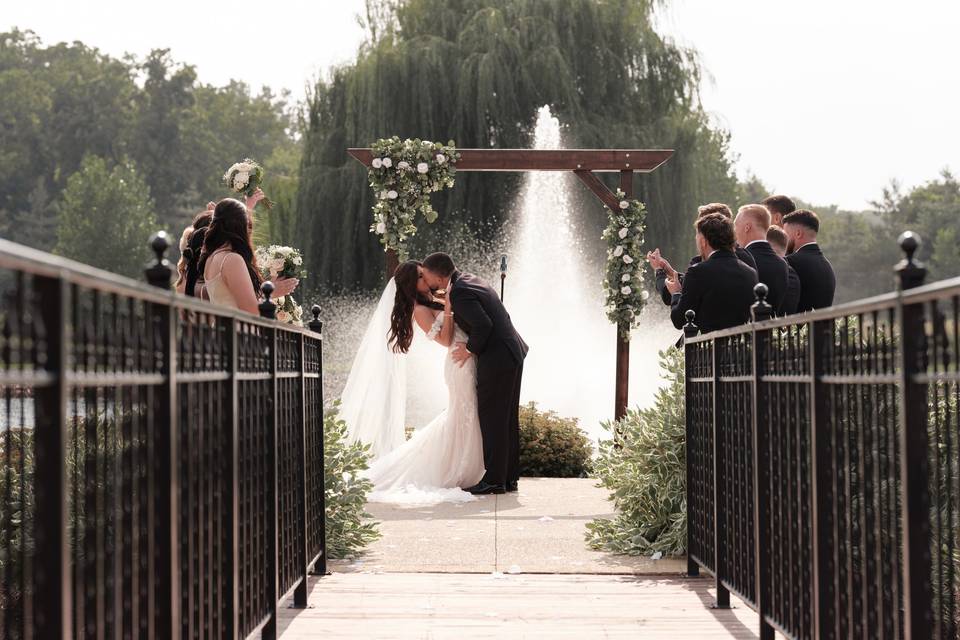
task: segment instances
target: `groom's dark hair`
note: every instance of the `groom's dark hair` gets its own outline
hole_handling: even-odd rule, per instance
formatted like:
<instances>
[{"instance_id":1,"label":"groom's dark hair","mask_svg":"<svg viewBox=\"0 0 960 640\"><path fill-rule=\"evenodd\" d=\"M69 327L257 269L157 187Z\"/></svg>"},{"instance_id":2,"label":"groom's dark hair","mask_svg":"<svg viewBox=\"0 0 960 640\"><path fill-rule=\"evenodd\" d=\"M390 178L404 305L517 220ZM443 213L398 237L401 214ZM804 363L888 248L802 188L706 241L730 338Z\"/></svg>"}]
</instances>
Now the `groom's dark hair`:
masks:
<instances>
[{"instance_id":1,"label":"groom's dark hair","mask_svg":"<svg viewBox=\"0 0 960 640\"><path fill-rule=\"evenodd\" d=\"M442 277L448 277L454 272L456 268L452 258L447 253L438 252L429 255L423 260L422 267Z\"/></svg>"}]
</instances>

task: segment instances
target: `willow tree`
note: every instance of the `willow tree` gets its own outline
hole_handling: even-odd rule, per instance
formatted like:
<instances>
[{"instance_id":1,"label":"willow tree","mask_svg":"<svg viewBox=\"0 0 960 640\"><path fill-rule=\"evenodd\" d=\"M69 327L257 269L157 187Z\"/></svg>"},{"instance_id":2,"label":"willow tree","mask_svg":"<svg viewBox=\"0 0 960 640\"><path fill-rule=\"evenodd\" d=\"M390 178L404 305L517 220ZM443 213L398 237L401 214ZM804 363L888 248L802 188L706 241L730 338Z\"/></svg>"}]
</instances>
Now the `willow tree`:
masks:
<instances>
[{"instance_id":1,"label":"willow tree","mask_svg":"<svg viewBox=\"0 0 960 640\"><path fill-rule=\"evenodd\" d=\"M649 207L647 238L671 255L690 253L690 225L697 203L732 199L737 185L730 169L725 133L711 128L697 95L700 75L695 53L677 46L654 30L654 3L635 0L402 0L386 4L369 2L366 20L369 34L354 63L333 70L328 79L317 83L310 97L297 212L310 271L326 284L372 286L382 279L382 249L369 231L371 198L363 168L348 159L344 149L394 135L456 142L459 147L529 147L536 110L546 103L568 128L564 133L569 147L672 147L677 153L663 169L638 181L638 195ZM516 175L460 174L456 188L434 200L442 222L455 218L487 233L503 223L519 183ZM596 222L597 236L605 218L588 193L580 203Z\"/></svg>"}]
</instances>

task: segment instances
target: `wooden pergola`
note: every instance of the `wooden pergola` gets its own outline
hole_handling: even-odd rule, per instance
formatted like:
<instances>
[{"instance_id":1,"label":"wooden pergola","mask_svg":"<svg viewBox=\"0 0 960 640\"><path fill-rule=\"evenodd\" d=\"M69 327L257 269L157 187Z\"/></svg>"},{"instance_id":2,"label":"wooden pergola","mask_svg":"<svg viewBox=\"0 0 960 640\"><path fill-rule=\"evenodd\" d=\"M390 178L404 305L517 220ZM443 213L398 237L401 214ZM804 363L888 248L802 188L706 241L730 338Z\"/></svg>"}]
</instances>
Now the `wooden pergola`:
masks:
<instances>
[{"instance_id":1,"label":"wooden pergola","mask_svg":"<svg viewBox=\"0 0 960 640\"><path fill-rule=\"evenodd\" d=\"M650 173L670 158L674 150L647 150L631 149L597 150L459 149L460 159L456 164L457 171L571 171L610 209L617 212L620 200L594 172L620 172L620 188L629 200L634 197L633 179L634 173ZM629 362L629 334L618 327L615 388L615 419L625 416L628 400ZM349 148L347 153L369 168L374 157L370 148ZM388 250L386 254L386 276L391 278L399 262L395 251Z\"/></svg>"}]
</instances>

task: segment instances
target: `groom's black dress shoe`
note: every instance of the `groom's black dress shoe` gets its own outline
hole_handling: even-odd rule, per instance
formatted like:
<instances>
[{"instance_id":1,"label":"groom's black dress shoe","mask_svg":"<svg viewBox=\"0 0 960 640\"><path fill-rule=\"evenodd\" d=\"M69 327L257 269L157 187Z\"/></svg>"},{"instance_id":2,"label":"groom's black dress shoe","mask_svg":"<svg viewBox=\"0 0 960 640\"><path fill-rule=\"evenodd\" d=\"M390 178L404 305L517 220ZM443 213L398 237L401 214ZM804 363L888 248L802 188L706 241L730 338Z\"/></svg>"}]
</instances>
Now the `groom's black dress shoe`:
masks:
<instances>
[{"instance_id":1,"label":"groom's black dress shoe","mask_svg":"<svg viewBox=\"0 0 960 640\"><path fill-rule=\"evenodd\" d=\"M498 494L505 494L505 487L501 484L494 484L481 480L479 483L471 487L464 489L468 492L475 495Z\"/></svg>"},{"instance_id":2,"label":"groom's black dress shoe","mask_svg":"<svg viewBox=\"0 0 960 640\"><path fill-rule=\"evenodd\" d=\"M507 482L505 489L508 492L518 492L518 481L514 481L510 482Z\"/></svg>"}]
</instances>

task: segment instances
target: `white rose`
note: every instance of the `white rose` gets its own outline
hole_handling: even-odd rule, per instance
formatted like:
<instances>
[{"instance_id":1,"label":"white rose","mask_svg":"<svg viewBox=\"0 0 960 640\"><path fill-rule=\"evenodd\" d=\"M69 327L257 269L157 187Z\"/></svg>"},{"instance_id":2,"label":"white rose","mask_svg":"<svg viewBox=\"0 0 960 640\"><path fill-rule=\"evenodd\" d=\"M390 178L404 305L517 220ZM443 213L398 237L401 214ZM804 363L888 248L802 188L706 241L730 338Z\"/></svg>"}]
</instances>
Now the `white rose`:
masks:
<instances>
[{"instance_id":1,"label":"white rose","mask_svg":"<svg viewBox=\"0 0 960 640\"><path fill-rule=\"evenodd\" d=\"M446 162L447 157L443 154L438 154L436 157L438 164L442 164Z\"/></svg>"},{"instance_id":2,"label":"white rose","mask_svg":"<svg viewBox=\"0 0 960 640\"><path fill-rule=\"evenodd\" d=\"M241 181L246 185L249 181L250 173L245 171L239 171L235 176L235 181Z\"/></svg>"},{"instance_id":3,"label":"white rose","mask_svg":"<svg viewBox=\"0 0 960 640\"><path fill-rule=\"evenodd\" d=\"M382 163L383 167L389 168L392 166L392 162L391 158L387 157L383 158Z\"/></svg>"},{"instance_id":4,"label":"white rose","mask_svg":"<svg viewBox=\"0 0 960 640\"><path fill-rule=\"evenodd\" d=\"M385 223L381 222L376 225L376 233L380 234L382 235L386 233L386 227Z\"/></svg>"},{"instance_id":5,"label":"white rose","mask_svg":"<svg viewBox=\"0 0 960 640\"><path fill-rule=\"evenodd\" d=\"M643 290L641 294L641 298L646 301L649 297L649 293L647 290Z\"/></svg>"},{"instance_id":6,"label":"white rose","mask_svg":"<svg viewBox=\"0 0 960 640\"><path fill-rule=\"evenodd\" d=\"M626 210L629 206L629 202L625 200L621 200L619 204L620 209Z\"/></svg>"},{"instance_id":7,"label":"white rose","mask_svg":"<svg viewBox=\"0 0 960 640\"><path fill-rule=\"evenodd\" d=\"M631 287L627 286L623 286L620 291L624 295L630 295L632 291Z\"/></svg>"},{"instance_id":8,"label":"white rose","mask_svg":"<svg viewBox=\"0 0 960 640\"><path fill-rule=\"evenodd\" d=\"M379 193L379 199L384 200L388 198L388 191L384 190Z\"/></svg>"},{"instance_id":9,"label":"white rose","mask_svg":"<svg viewBox=\"0 0 960 640\"><path fill-rule=\"evenodd\" d=\"M429 169L429 165L425 162L422 162L417 165L417 170L420 174L424 174L428 173Z\"/></svg>"},{"instance_id":10,"label":"white rose","mask_svg":"<svg viewBox=\"0 0 960 640\"><path fill-rule=\"evenodd\" d=\"M618 235L620 239L625 239L629 232L629 229L625 227L619 230Z\"/></svg>"},{"instance_id":11,"label":"white rose","mask_svg":"<svg viewBox=\"0 0 960 640\"><path fill-rule=\"evenodd\" d=\"M631 274L627 273L626 273L621 276L621 281L624 282L628 282L631 278Z\"/></svg>"},{"instance_id":12,"label":"white rose","mask_svg":"<svg viewBox=\"0 0 960 640\"><path fill-rule=\"evenodd\" d=\"M398 169L404 171L408 170L410 166L408 162L404 161L400 161L397 166Z\"/></svg>"},{"instance_id":13,"label":"white rose","mask_svg":"<svg viewBox=\"0 0 960 640\"><path fill-rule=\"evenodd\" d=\"M623 262L627 264L631 264L633 262L633 258L630 255L627 254L623 255Z\"/></svg>"},{"instance_id":14,"label":"white rose","mask_svg":"<svg viewBox=\"0 0 960 640\"><path fill-rule=\"evenodd\" d=\"M246 183L238 179L235 179L233 183L234 190L240 192L238 191L242 191L246 187Z\"/></svg>"},{"instance_id":15,"label":"white rose","mask_svg":"<svg viewBox=\"0 0 960 640\"><path fill-rule=\"evenodd\" d=\"M297 266L301 266L303 262L303 258L299 255L295 255L292 259L293 264Z\"/></svg>"},{"instance_id":16,"label":"white rose","mask_svg":"<svg viewBox=\"0 0 960 640\"><path fill-rule=\"evenodd\" d=\"M432 142L427 140L423 140L422 143L422 145L426 147L428 146L432 146L433 143Z\"/></svg>"},{"instance_id":17,"label":"white rose","mask_svg":"<svg viewBox=\"0 0 960 640\"><path fill-rule=\"evenodd\" d=\"M371 163L373 167L374 168L378 169L382 167L383 163L381 159L379 158L374 158Z\"/></svg>"},{"instance_id":18,"label":"white rose","mask_svg":"<svg viewBox=\"0 0 960 640\"><path fill-rule=\"evenodd\" d=\"M235 165L239 172L249 173L253 171L253 165L246 162L242 162Z\"/></svg>"},{"instance_id":19,"label":"white rose","mask_svg":"<svg viewBox=\"0 0 960 640\"><path fill-rule=\"evenodd\" d=\"M624 250L624 246L618 246L614 249L613 254L615 257L619 257L623 254Z\"/></svg>"},{"instance_id":20,"label":"white rose","mask_svg":"<svg viewBox=\"0 0 960 640\"><path fill-rule=\"evenodd\" d=\"M283 306L285 302L285 297L281 296L280 297L274 298L273 301L278 307L279 308Z\"/></svg>"},{"instance_id":21,"label":"white rose","mask_svg":"<svg viewBox=\"0 0 960 640\"><path fill-rule=\"evenodd\" d=\"M280 271L284 268L285 262L284 258L280 257L279 258L275 258L270 261L269 266L272 270Z\"/></svg>"},{"instance_id":22,"label":"white rose","mask_svg":"<svg viewBox=\"0 0 960 640\"><path fill-rule=\"evenodd\" d=\"M388 198L392 200L397 199L398 197L398 192L393 190L390 190L387 194Z\"/></svg>"},{"instance_id":23,"label":"white rose","mask_svg":"<svg viewBox=\"0 0 960 640\"><path fill-rule=\"evenodd\" d=\"M283 323L289 323L291 320L291 316L288 312L284 311L277 311L277 320Z\"/></svg>"}]
</instances>

